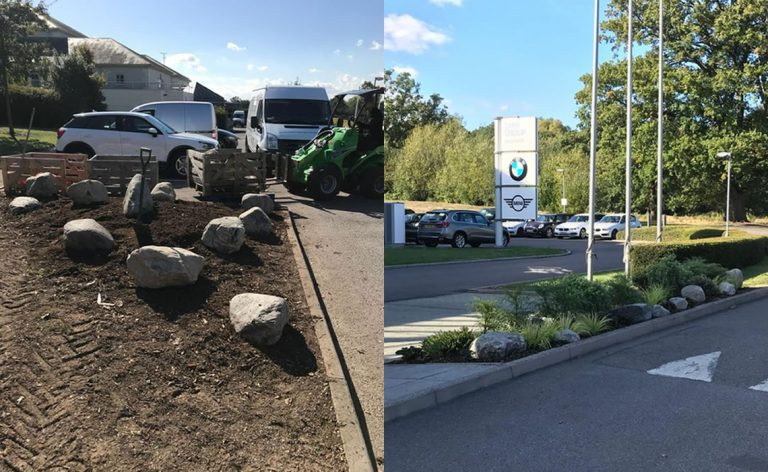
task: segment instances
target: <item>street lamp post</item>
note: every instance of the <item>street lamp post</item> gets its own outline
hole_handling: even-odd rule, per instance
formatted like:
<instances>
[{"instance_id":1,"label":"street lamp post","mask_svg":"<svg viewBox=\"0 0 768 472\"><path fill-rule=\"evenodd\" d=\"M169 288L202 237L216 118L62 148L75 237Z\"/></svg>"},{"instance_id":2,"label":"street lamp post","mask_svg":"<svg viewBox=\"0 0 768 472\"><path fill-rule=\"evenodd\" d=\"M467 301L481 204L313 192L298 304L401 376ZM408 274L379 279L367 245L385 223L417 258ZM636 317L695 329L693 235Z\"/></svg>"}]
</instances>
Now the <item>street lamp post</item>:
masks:
<instances>
[{"instance_id":1,"label":"street lamp post","mask_svg":"<svg viewBox=\"0 0 768 472\"><path fill-rule=\"evenodd\" d=\"M559 168L555 170L560 173L561 173L562 183L562 195L561 202L563 213L565 213L566 209L567 201L566 196L564 175L565 169Z\"/></svg>"},{"instance_id":2,"label":"street lamp post","mask_svg":"<svg viewBox=\"0 0 768 472\"><path fill-rule=\"evenodd\" d=\"M730 182L731 178L732 156L731 152L723 152L718 152L717 157L727 159L727 185L726 208L726 216L725 237L729 237L729 231L730 209Z\"/></svg>"}]
</instances>

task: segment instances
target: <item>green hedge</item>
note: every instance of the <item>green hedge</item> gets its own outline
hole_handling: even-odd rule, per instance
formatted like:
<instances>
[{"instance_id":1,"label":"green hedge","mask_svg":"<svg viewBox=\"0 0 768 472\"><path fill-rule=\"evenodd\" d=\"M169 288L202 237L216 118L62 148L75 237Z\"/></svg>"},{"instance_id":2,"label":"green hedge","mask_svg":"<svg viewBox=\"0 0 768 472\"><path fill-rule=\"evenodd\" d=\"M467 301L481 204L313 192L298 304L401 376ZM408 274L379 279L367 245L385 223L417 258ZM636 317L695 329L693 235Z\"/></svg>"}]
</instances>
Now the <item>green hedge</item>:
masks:
<instances>
[{"instance_id":1,"label":"green hedge","mask_svg":"<svg viewBox=\"0 0 768 472\"><path fill-rule=\"evenodd\" d=\"M664 239L667 241L685 241L721 237L724 232L723 228L683 225L685 226L665 226L664 231ZM656 227L645 227L632 230L632 240L655 241L656 237ZM741 231L735 230L731 232L733 236L747 235ZM622 231L617 234L617 240L624 240L624 232Z\"/></svg>"},{"instance_id":2,"label":"green hedge","mask_svg":"<svg viewBox=\"0 0 768 472\"><path fill-rule=\"evenodd\" d=\"M733 268L741 268L758 263L768 254L768 237L745 236L747 237L713 238L688 242L667 242L659 244L643 244L633 245L630 252L630 262L633 272L638 273L643 271L646 267L665 255L674 255L677 260L681 261L695 257L701 257L710 262L718 263L728 269Z\"/></svg>"},{"instance_id":3,"label":"green hedge","mask_svg":"<svg viewBox=\"0 0 768 472\"><path fill-rule=\"evenodd\" d=\"M62 103L57 93L49 89L25 86L12 85L9 87L11 94L11 107L14 126L19 130L24 129L28 126L32 108L36 109L32 127L36 129L57 129L68 121L75 111L69 110ZM4 103L5 99L4 93L0 93L0 125L8 126Z\"/></svg>"}]
</instances>

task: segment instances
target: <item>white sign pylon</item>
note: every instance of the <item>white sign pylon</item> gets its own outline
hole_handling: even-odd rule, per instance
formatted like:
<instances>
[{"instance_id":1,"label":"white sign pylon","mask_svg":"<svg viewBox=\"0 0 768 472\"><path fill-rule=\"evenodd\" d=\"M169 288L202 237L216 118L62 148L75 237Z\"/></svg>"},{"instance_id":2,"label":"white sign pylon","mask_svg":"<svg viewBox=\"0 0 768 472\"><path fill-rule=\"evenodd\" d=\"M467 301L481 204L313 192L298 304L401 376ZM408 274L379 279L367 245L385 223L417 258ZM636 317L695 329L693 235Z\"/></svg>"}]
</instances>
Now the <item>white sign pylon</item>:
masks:
<instances>
[{"instance_id":1,"label":"white sign pylon","mask_svg":"<svg viewBox=\"0 0 768 472\"><path fill-rule=\"evenodd\" d=\"M647 371L647 374L689 379L706 382L711 382L713 377L716 366L722 352L718 351L712 353L695 356L667 363L656 368ZM768 385L764 388L768 389Z\"/></svg>"}]
</instances>

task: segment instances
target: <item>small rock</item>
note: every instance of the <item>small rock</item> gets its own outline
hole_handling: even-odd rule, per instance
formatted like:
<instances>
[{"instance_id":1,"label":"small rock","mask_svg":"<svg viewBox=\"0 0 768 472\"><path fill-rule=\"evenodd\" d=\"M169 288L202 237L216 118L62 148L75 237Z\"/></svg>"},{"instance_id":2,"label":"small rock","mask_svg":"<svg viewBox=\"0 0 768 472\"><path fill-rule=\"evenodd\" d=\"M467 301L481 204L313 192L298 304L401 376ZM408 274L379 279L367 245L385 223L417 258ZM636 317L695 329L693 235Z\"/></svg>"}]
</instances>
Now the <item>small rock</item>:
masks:
<instances>
[{"instance_id":1,"label":"small rock","mask_svg":"<svg viewBox=\"0 0 768 472\"><path fill-rule=\"evenodd\" d=\"M666 309L666 308L662 306L657 304L652 306L652 318L658 318L670 315L670 311Z\"/></svg>"},{"instance_id":2,"label":"small rock","mask_svg":"<svg viewBox=\"0 0 768 472\"><path fill-rule=\"evenodd\" d=\"M141 175L136 173L127 186L123 204L123 209L124 215L129 217L138 216L139 210L139 195L141 191ZM145 184L142 199L142 209L145 214L150 213L153 209L153 201L150 193L149 184L145 178Z\"/></svg>"},{"instance_id":3,"label":"small rock","mask_svg":"<svg viewBox=\"0 0 768 472\"><path fill-rule=\"evenodd\" d=\"M668 301L671 306L675 312L686 310L688 307L688 302L685 298L679 297L671 297Z\"/></svg>"},{"instance_id":4,"label":"small rock","mask_svg":"<svg viewBox=\"0 0 768 472\"><path fill-rule=\"evenodd\" d=\"M245 228L246 234L253 236L268 235L272 233L272 222L265 211L258 207L254 207L238 215Z\"/></svg>"},{"instance_id":5,"label":"small rock","mask_svg":"<svg viewBox=\"0 0 768 472\"><path fill-rule=\"evenodd\" d=\"M244 209L249 209L254 207L258 207L262 209L265 213L269 214L274 211L274 202L270 196L266 194L246 194L242 196L241 204Z\"/></svg>"},{"instance_id":6,"label":"small rock","mask_svg":"<svg viewBox=\"0 0 768 472\"><path fill-rule=\"evenodd\" d=\"M637 303L619 307L608 312L607 316L612 319L616 319L624 323L633 324L649 320L652 318L652 308L650 305L643 303Z\"/></svg>"},{"instance_id":7,"label":"small rock","mask_svg":"<svg viewBox=\"0 0 768 472\"><path fill-rule=\"evenodd\" d=\"M271 345L278 342L289 317L286 300L280 297L253 293L243 293L232 298L230 302L230 320L236 332L252 343L259 345Z\"/></svg>"},{"instance_id":8,"label":"small rock","mask_svg":"<svg viewBox=\"0 0 768 472\"><path fill-rule=\"evenodd\" d=\"M48 199L53 197L58 193L59 187L54 175L49 172L43 172L31 177L27 178L26 183L26 192L27 196L42 199Z\"/></svg>"},{"instance_id":9,"label":"small rock","mask_svg":"<svg viewBox=\"0 0 768 472\"><path fill-rule=\"evenodd\" d=\"M152 189L151 194L154 201L161 201L174 202L176 199L175 189L174 189L172 184L168 182L160 182Z\"/></svg>"},{"instance_id":10,"label":"small rock","mask_svg":"<svg viewBox=\"0 0 768 472\"><path fill-rule=\"evenodd\" d=\"M681 291L681 296L694 304L698 304L703 303L706 299L705 292L700 286L696 285L688 285L683 287Z\"/></svg>"},{"instance_id":11,"label":"small rock","mask_svg":"<svg viewBox=\"0 0 768 472\"><path fill-rule=\"evenodd\" d=\"M732 296L736 294L736 288L733 283L726 282L722 282L718 285L719 293L725 296Z\"/></svg>"},{"instance_id":12,"label":"small rock","mask_svg":"<svg viewBox=\"0 0 768 472\"><path fill-rule=\"evenodd\" d=\"M733 284L737 290L741 288L744 280L743 272L738 268L734 268L725 272L725 275L729 278L729 282Z\"/></svg>"},{"instance_id":13,"label":"small rock","mask_svg":"<svg viewBox=\"0 0 768 472\"><path fill-rule=\"evenodd\" d=\"M576 342L580 340L580 336L575 332L569 329L563 329L556 333L554 338L555 342L562 343L572 343Z\"/></svg>"},{"instance_id":14,"label":"small rock","mask_svg":"<svg viewBox=\"0 0 768 472\"><path fill-rule=\"evenodd\" d=\"M127 265L128 271L134 279L138 287L151 288L158 288L190 285L196 282L204 263L203 257L185 249L160 246L145 246L131 252L127 259Z\"/></svg>"},{"instance_id":15,"label":"small rock","mask_svg":"<svg viewBox=\"0 0 768 472\"><path fill-rule=\"evenodd\" d=\"M113 248L115 244L112 235L101 225L93 219L79 219L67 222L63 228L65 246L68 250L81 253L96 253L105 254L110 252Z\"/></svg>"},{"instance_id":16,"label":"small rock","mask_svg":"<svg viewBox=\"0 0 768 472\"><path fill-rule=\"evenodd\" d=\"M31 197L25 197L17 197L12 200L9 205L9 210L14 214L19 214L28 212L32 211L41 207L40 201L35 198Z\"/></svg>"},{"instance_id":17,"label":"small rock","mask_svg":"<svg viewBox=\"0 0 768 472\"><path fill-rule=\"evenodd\" d=\"M499 332L487 332L478 337L471 343L470 350L471 358L486 362L499 362L504 360L511 354L524 351L527 347L525 340L521 335L515 333Z\"/></svg>"},{"instance_id":18,"label":"small rock","mask_svg":"<svg viewBox=\"0 0 768 472\"><path fill-rule=\"evenodd\" d=\"M242 221L237 217L224 217L211 220L206 226L203 233L202 240L203 244L216 251L225 254L231 254L238 251L241 247L245 240L245 228Z\"/></svg>"},{"instance_id":19,"label":"small rock","mask_svg":"<svg viewBox=\"0 0 768 472\"><path fill-rule=\"evenodd\" d=\"M98 203L105 203L108 199L108 191L101 181L88 179L90 180L84 180L74 183L68 187L66 192L68 197L77 205L90 205Z\"/></svg>"}]
</instances>

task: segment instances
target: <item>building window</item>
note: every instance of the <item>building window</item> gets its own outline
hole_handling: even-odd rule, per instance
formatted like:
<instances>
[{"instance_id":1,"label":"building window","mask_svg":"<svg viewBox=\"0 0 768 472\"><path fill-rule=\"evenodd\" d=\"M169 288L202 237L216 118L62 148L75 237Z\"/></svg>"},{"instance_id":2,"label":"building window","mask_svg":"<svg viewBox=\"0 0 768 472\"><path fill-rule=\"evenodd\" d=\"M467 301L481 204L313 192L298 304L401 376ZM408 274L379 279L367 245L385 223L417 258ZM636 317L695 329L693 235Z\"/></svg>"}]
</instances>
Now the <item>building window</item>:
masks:
<instances>
[{"instance_id":1,"label":"building window","mask_svg":"<svg viewBox=\"0 0 768 472\"><path fill-rule=\"evenodd\" d=\"M122 74L117 74L116 77L116 82L120 83L124 83L125 82L124 75Z\"/></svg>"}]
</instances>

